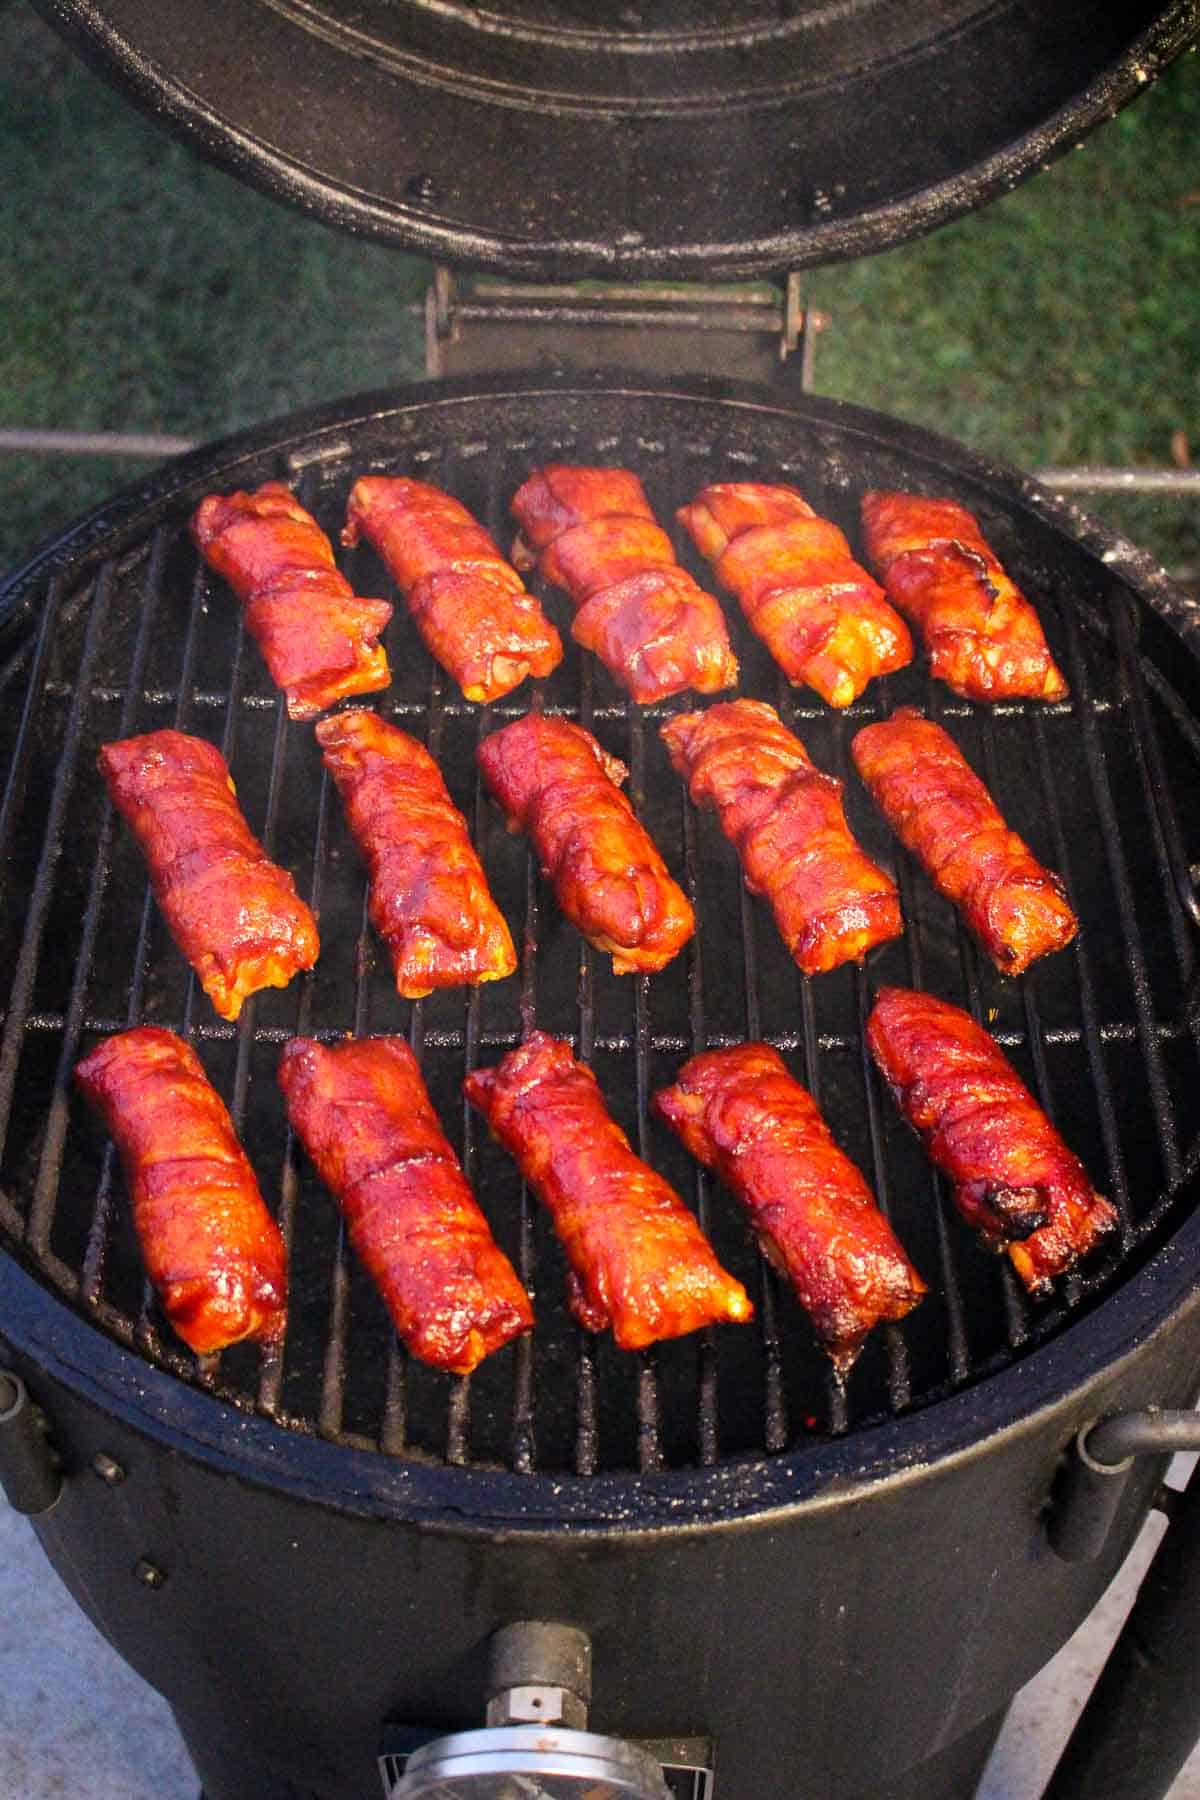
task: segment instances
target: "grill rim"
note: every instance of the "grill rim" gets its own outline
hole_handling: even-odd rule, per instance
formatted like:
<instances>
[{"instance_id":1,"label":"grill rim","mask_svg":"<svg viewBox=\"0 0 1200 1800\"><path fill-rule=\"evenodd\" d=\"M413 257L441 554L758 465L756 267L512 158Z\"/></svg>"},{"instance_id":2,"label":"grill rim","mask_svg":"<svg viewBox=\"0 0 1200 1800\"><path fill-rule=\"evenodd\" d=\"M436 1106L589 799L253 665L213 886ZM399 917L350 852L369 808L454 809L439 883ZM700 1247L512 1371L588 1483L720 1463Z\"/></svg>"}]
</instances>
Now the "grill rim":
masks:
<instances>
[{"instance_id":1,"label":"grill rim","mask_svg":"<svg viewBox=\"0 0 1200 1800\"><path fill-rule=\"evenodd\" d=\"M585 1475L483 1469L389 1457L303 1435L206 1394L118 1345L25 1272L7 1252L0 1254L0 1339L35 1365L27 1380L36 1398L39 1371L158 1444L255 1485L355 1515L489 1540L498 1532L518 1533L523 1540L636 1535L653 1540L819 1513L880 1491L934 1479L1007 1441L1036 1432L1061 1410L1061 1444L1066 1449L1080 1428L1104 1415L1103 1391L1121 1386L1126 1370L1200 1309L1200 1288L1191 1272L1200 1253L1199 1211L1191 1216L1135 1276L1098 1307L1018 1362L913 1413L781 1453L726 1460L720 1467Z\"/></svg>"},{"instance_id":2,"label":"grill rim","mask_svg":"<svg viewBox=\"0 0 1200 1800\"><path fill-rule=\"evenodd\" d=\"M1085 1400L1133 1351L1200 1305L1189 1271L1200 1247L1200 1214L1194 1214L1102 1303L1007 1368L981 1377L965 1390L841 1439L808 1441L781 1453L726 1458L718 1467L582 1475L444 1466L333 1444L243 1411L128 1352L21 1267L16 1254L0 1254L0 1316L13 1347L138 1430L244 1478L349 1511L471 1533L503 1528L528 1533L702 1530L841 1501L866 1485L915 1479L973 1451L985 1439L1027 1426L1066 1399L1086 1424ZM998 496L1008 508L1023 507L1058 526L1120 573L1145 603L1200 657L1194 610L1146 554L1018 472L917 427L846 403L805 397L801 408L749 384L704 380L663 385L600 370L591 376L463 378L451 383L425 383L358 396L270 422L191 453L129 488L46 544L0 588L0 619L11 631L31 616L34 587L48 576L61 585L95 561L117 557L135 533L141 543L182 496L210 486L215 465L230 480L229 464L276 454L303 440L305 466L345 458L354 424L496 396L583 396L599 390L631 399L690 399L739 405L788 419L797 415L906 450L925 461L938 457ZM1197 1184L1193 1155L1178 1190Z\"/></svg>"}]
</instances>

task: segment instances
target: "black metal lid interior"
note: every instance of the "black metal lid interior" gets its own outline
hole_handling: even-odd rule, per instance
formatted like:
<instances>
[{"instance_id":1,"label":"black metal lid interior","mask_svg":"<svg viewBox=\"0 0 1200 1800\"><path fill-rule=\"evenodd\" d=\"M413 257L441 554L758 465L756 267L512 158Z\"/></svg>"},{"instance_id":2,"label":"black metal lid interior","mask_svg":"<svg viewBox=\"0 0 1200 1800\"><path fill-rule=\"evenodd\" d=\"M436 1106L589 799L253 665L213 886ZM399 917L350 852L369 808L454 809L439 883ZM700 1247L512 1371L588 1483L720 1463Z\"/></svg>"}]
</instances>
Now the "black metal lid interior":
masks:
<instances>
[{"instance_id":1,"label":"black metal lid interior","mask_svg":"<svg viewBox=\"0 0 1200 1800\"><path fill-rule=\"evenodd\" d=\"M513 0L487 7L414 0L372 0L348 10L319 0L215 0L200 8L172 0L38 0L39 8L136 101L231 171L334 223L466 266L544 279L578 275L732 277L854 256L919 234L1010 188L1134 96L1197 32L1197 0L1112 6L1105 0L990 0L851 0L847 3L674 0L669 4L589 6L582 0Z\"/></svg>"}]
</instances>

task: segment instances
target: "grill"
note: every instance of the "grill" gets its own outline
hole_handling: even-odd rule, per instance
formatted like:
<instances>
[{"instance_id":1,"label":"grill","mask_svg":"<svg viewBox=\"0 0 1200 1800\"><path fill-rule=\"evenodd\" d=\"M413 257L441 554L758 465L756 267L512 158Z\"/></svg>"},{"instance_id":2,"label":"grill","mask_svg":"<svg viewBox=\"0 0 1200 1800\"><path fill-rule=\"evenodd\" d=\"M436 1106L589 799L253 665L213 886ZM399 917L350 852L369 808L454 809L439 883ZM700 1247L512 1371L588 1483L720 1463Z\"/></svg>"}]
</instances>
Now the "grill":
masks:
<instances>
[{"instance_id":1,"label":"grill","mask_svg":"<svg viewBox=\"0 0 1200 1800\"><path fill-rule=\"evenodd\" d=\"M369 1792L497 1795L481 1763L502 1744L507 1777L565 1753L576 1792L649 1796L667 1767L673 1794L733 1800L805 1790L826 1800L957 1800L974 1787L1008 1702L1094 1605L1153 1503L1167 1445L1183 1440L1199 1367L1200 908L1188 860L1200 844L1200 658L1193 611L1144 557L1023 478L923 432L805 394L819 319L801 310L797 267L899 240L1013 183L1125 101L1195 34L1196 0L1133 7L891 4L719 8L684 0L601 34L573 0L451 7L233 0L213 8L44 0L43 10L131 95L220 161L332 222L539 286L435 275L426 312L428 368L464 377L341 403L196 452L91 516L0 590L0 1301L0 1475L83 1608L171 1704L210 1800L363 1800ZM508 498L534 465L552 459L632 466L664 523L707 480L791 480L854 540L865 487L915 487L963 500L1040 611L1073 696L1056 708L958 703L914 665L840 716L792 691L728 606L743 692L774 702L821 766L844 777L852 829L898 879L908 931L858 968L803 981L711 817L692 810L657 738L665 707L636 709L573 644L555 675L487 710L462 704L398 607L387 636L394 683L377 704L429 745L464 813L522 954L515 980L401 1003L365 912L365 878L308 728L289 723L229 594L199 567L185 524L200 496L283 476L334 536L353 477L372 470L417 474L448 488L506 542ZM406 1357L286 1123L274 1069L291 1036L407 1033L449 1136L536 1304L536 1331L458 1382ZM573 1040L635 1144L692 1202L723 1263L752 1289L756 1323L623 1355L569 1319L562 1257L545 1217L462 1099L462 1079L538 1026ZM104 1035L145 1020L190 1036L230 1109L289 1244L292 1306L284 1345L197 1359L180 1348L144 1281L111 1146L69 1089L72 1065ZM648 1098L696 1050L753 1036L777 1045L872 1183L931 1292L903 1324L876 1332L843 1388L724 1196L648 1113ZM997 1037L1121 1216L1106 1249L1036 1305L968 1233L880 1084L862 1041L871 996L882 983L914 984L966 1005ZM221 745L249 820L319 913L323 951L315 971L219 1023L165 932L132 839L115 822L94 763L101 742L171 724ZM479 738L533 704L578 718L630 766L633 801L696 905L697 938L661 975L620 979L579 940L476 780ZM1063 873L1083 926L1076 944L1016 981L1001 981L876 816L848 763L854 729L906 702L942 718L1040 858ZM1125 1689L1116 1732L1054 1789L1142 1800L1193 1736L1194 1516L1160 1578L1181 1599L1140 1661L1180 1671ZM466 375L472 368L579 357L594 343L667 374ZM778 289L630 287L630 277L771 275ZM760 373L770 387L676 378L703 336L712 367ZM388 592L366 549L342 559L359 592Z\"/></svg>"},{"instance_id":2,"label":"grill","mask_svg":"<svg viewBox=\"0 0 1200 1800\"><path fill-rule=\"evenodd\" d=\"M1132 551L1091 542L1033 487L882 419L814 400L789 409L744 392L645 390L562 382L440 390L297 421L188 461L154 489L130 497L17 582L9 604L42 617L3 669L4 753L11 773L0 819L7 877L0 946L12 976L0 1043L1 1222L20 1259L121 1343L203 1389L296 1431L397 1457L553 1476L713 1467L789 1447L818 1462L830 1442L939 1400L1030 1355L1132 1277L1190 1209L1200 1114L1200 1025L1184 1003L1196 965L1185 846L1200 841L1200 754L1191 660L1144 603L1161 585ZM748 632L737 635L743 691L774 701L821 765L846 778L851 826L900 881L908 933L861 968L801 979L711 818L693 812L656 736L665 707L636 708L575 647L531 702L579 719L629 763L634 803L688 887L700 921L695 943L657 978L616 978L559 915L520 839L507 836L473 771L477 741L530 703L523 690L493 708L470 707L427 658L401 606L387 643L396 678L380 708L428 743L472 825L495 893L523 943L518 979L402 1003L364 916L364 877L308 728L289 725L229 596L203 572L185 534L198 495L283 474L335 535L352 477L369 469L411 471L447 486L505 539L507 500L531 465L551 457L637 467L662 519L707 478L791 479L854 537L856 498L866 486L916 484L963 499L1041 608L1074 694L1065 705L977 707L937 690L917 663L838 716L789 688ZM536 1299L537 1332L458 1382L407 1358L339 1231L334 1209L289 1136L273 1076L281 1044L296 1032L405 1032L495 1227ZM572 1038L637 1146L691 1197L723 1260L757 1295L758 1324L629 1356L573 1326L565 1307L562 1260L547 1222L460 1097L464 1072L497 1057L535 1025ZM647 1097L696 1049L759 1035L782 1049L872 1183L933 1292L910 1320L876 1334L844 1390L732 1211L647 1113ZM196 1359L173 1339L142 1276L109 1145L68 1089L71 1066L100 1036L144 1020L191 1035L231 1109L290 1244L293 1296L286 1344ZM1042 1304L1029 1303L1005 1264L975 1248L870 1069L860 1029L876 984L920 985L968 1006L997 1036L1122 1215L1119 1242ZM170 724L220 742L250 819L320 913L323 956L311 977L249 1001L236 1026L217 1022L158 918L135 846L115 825L93 762L103 740ZM1076 946L1016 983L997 978L876 817L848 767L847 742L859 723L913 701L946 720L1015 825L1066 878L1083 925ZM358 592L379 591L380 570L365 550L346 563Z\"/></svg>"}]
</instances>

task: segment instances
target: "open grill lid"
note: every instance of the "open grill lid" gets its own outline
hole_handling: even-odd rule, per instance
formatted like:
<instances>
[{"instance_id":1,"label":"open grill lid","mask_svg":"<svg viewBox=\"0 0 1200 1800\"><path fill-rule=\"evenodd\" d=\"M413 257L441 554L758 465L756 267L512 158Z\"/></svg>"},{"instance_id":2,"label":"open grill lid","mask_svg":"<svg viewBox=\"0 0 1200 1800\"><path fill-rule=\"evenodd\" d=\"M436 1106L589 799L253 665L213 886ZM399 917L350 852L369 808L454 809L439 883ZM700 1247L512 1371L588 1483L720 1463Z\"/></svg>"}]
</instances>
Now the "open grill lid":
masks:
<instances>
[{"instance_id":1,"label":"open grill lid","mask_svg":"<svg viewBox=\"0 0 1200 1800\"><path fill-rule=\"evenodd\" d=\"M324 0L34 0L105 75L155 116L235 174L335 224L455 263L536 278L592 275L731 278L859 255L914 237L1011 188L1127 102L1200 32L1198 0L1113 5L1110 0L782 0L684 0L593 8L583 0L501 0L477 7L458 0L360 0L351 8Z\"/></svg>"},{"instance_id":2,"label":"open grill lid","mask_svg":"<svg viewBox=\"0 0 1200 1800\"><path fill-rule=\"evenodd\" d=\"M86 1373L108 1395L217 1448L304 1479L342 1451L362 1503L509 1507L524 1517L624 1521L732 1514L944 1454L1069 1390L1146 1336L1194 1291L1200 1027L1184 1002L1196 966L1186 856L1200 841L1200 665L1185 605L1144 557L1015 476L926 433L829 401L783 404L750 387L693 383L666 388L602 377L445 383L341 403L194 453L87 520L0 590L0 617L17 639L0 668L0 971L0 1328L13 1344ZM839 715L787 684L729 607L744 692L779 704L821 765L845 777L851 824L871 853L898 870L908 931L858 968L803 981L710 816L695 813L666 761L655 726L689 699L638 709L576 645L541 688L545 705L581 718L628 764L638 809L697 904L697 940L658 977L616 977L561 916L521 838L511 837L476 782L476 741L530 703L526 689L490 709L467 705L421 650L403 607L387 632L394 682L379 705L433 747L524 952L516 979L402 1003L364 914L364 880L307 726L291 725L226 591L199 566L185 523L201 494L285 475L332 532L354 475L373 469L421 472L461 497L503 541L510 495L531 466L552 456L635 465L661 518L714 476L791 480L852 535L863 487L910 484L962 498L1037 602L1073 688L1065 705L971 706L929 680L923 657ZM339 1230L334 1205L290 1137L274 1078L281 1046L293 1033L405 1032L498 1236L535 1294L537 1330L457 1382L407 1358ZM566 1309L562 1256L546 1218L460 1094L465 1070L498 1060L529 1022L574 1039L632 1137L696 1207L725 1265L750 1285L759 1319L631 1356L575 1327ZM146 1289L115 1164L102 1130L70 1088L70 1068L101 1037L140 1020L187 1031L228 1104L291 1245L289 1337L279 1352L246 1345L200 1362L175 1341ZM878 1193L932 1292L901 1325L874 1333L843 1392L800 1310L749 1242L735 1209L647 1112L646 1100L696 1048L761 1034L778 1044ZM960 1223L864 1054L861 1020L882 982L926 986L984 1017L1123 1217L1118 1237L1037 1304ZM114 820L93 762L101 741L172 723L224 745L248 817L320 912L323 953L312 975L250 999L235 1025L212 1015L153 907L138 850ZM1011 821L1067 878L1083 927L1077 944L1013 982L1000 979L893 841L848 767L852 729L907 700L940 714L993 787ZM359 548L345 562L361 592L380 580L372 552Z\"/></svg>"}]
</instances>

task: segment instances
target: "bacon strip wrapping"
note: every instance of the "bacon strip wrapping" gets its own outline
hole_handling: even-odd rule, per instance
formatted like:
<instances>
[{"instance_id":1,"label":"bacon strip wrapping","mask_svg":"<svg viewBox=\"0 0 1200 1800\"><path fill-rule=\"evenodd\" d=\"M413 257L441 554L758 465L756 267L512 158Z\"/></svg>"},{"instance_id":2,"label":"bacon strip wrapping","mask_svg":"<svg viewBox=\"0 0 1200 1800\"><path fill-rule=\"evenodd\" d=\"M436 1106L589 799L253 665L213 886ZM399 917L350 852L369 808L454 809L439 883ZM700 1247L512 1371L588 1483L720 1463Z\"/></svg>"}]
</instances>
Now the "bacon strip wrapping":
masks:
<instances>
[{"instance_id":1,"label":"bacon strip wrapping","mask_svg":"<svg viewBox=\"0 0 1200 1800\"><path fill-rule=\"evenodd\" d=\"M907 848L918 857L938 891L956 905L1001 973L1020 974L1038 957L1066 946L1079 928L1059 877L1041 865L1021 838L1007 827L985 784L975 774L946 730L913 708L904 707L884 722L863 728L851 742L855 765L880 809Z\"/></svg>"},{"instance_id":2,"label":"bacon strip wrapping","mask_svg":"<svg viewBox=\"0 0 1200 1800\"><path fill-rule=\"evenodd\" d=\"M497 1244L435 1113L413 1052L400 1037L379 1037L327 1046L305 1038L292 1039L281 1054L278 1075L292 1125L344 1217L353 1247L381 1294L400 1337L412 1354L441 1370L466 1376L487 1356L533 1326L532 1305L511 1264Z\"/></svg>"},{"instance_id":3,"label":"bacon strip wrapping","mask_svg":"<svg viewBox=\"0 0 1200 1800\"><path fill-rule=\"evenodd\" d=\"M349 826L369 871L369 915L391 954L398 993L413 1000L441 988L501 979L513 973L518 963L508 927L492 896L463 817L452 802L435 761L417 740L364 708L333 715L315 728L325 764L339 791Z\"/></svg>"},{"instance_id":4,"label":"bacon strip wrapping","mask_svg":"<svg viewBox=\"0 0 1200 1800\"><path fill-rule=\"evenodd\" d=\"M691 907L620 787L628 772L586 729L559 717L531 713L484 740L476 756L488 787L509 818L510 829L523 831L531 838L545 877L552 881L560 909L595 947L612 955L615 974L662 969L693 935L695 922Z\"/></svg>"},{"instance_id":5,"label":"bacon strip wrapping","mask_svg":"<svg viewBox=\"0 0 1200 1800\"><path fill-rule=\"evenodd\" d=\"M545 677L562 661L562 640L512 566L504 560L489 534L456 499L434 486L410 478L373 475L359 478L351 491L342 543L353 546L364 535L378 552L404 596L409 611L430 654L452 676L470 702L489 703L512 691L528 676Z\"/></svg>"},{"instance_id":6,"label":"bacon strip wrapping","mask_svg":"<svg viewBox=\"0 0 1200 1800\"><path fill-rule=\"evenodd\" d=\"M266 987L285 987L297 972L313 967L319 952L318 928L310 910L298 896L291 875L269 859L241 813L227 766L219 751L206 741L168 729L103 745L98 760L115 807L132 830L147 862L156 900L177 943L220 1017L236 1020L246 996Z\"/></svg>"},{"instance_id":7,"label":"bacon strip wrapping","mask_svg":"<svg viewBox=\"0 0 1200 1800\"><path fill-rule=\"evenodd\" d=\"M673 766L687 783L694 804L716 808L723 833L736 847L748 889L768 899L779 929L802 973L811 976L863 958L873 946L900 935L903 925L895 882L860 849L846 825L839 780L814 766L801 742L766 703L742 700L720 703L703 713L676 715L660 729Z\"/></svg>"},{"instance_id":8,"label":"bacon strip wrapping","mask_svg":"<svg viewBox=\"0 0 1200 1800\"><path fill-rule=\"evenodd\" d=\"M699 1054L683 1065L673 1085L656 1093L652 1104L694 1156L721 1179L742 1205L766 1258L790 1283L840 1377L848 1373L874 1325L903 1318L927 1291L857 1167L837 1146L813 1098L790 1074L780 1054L767 1044L753 1042Z\"/></svg>"},{"instance_id":9,"label":"bacon strip wrapping","mask_svg":"<svg viewBox=\"0 0 1200 1800\"><path fill-rule=\"evenodd\" d=\"M313 719L340 699L385 688L391 680L386 653L378 641L394 610L386 600L359 598L336 566L330 540L282 482L268 480L255 491L206 496L192 516L191 536L208 565L231 586L243 607L246 625L259 647L275 685L285 691L289 716L297 721Z\"/></svg>"},{"instance_id":10,"label":"bacon strip wrapping","mask_svg":"<svg viewBox=\"0 0 1200 1800\"><path fill-rule=\"evenodd\" d=\"M249 1337L270 1344L284 1336L287 1310L286 1249L226 1110L191 1046L168 1030L143 1025L106 1039L75 1067L74 1081L108 1126L122 1160L137 1235L148 1274L174 1330L198 1355L213 1353Z\"/></svg>"},{"instance_id":11,"label":"bacon strip wrapping","mask_svg":"<svg viewBox=\"0 0 1200 1800\"><path fill-rule=\"evenodd\" d=\"M839 708L851 705L875 676L894 672L912 660L910 632L870 575L853 559L848 542L837 526L818 515L796 488L783 484L734 482L708 485L676 514L724 587L735 595L750 626L792 683L810 685L828 704Z\"/></svg>"},{"instance_id":12,"label":"bacon strip wrapping","mask_svg":"<svg viewBox=\"0 0 1200 1800\"><path fill-rule=\"evenodd\" d=\"M929 654L932 673L965 698L988 701L1020 697L1056 702L1068 696L1068 686L1051 654L1035 609L1003 569L971 513L953 500L874 490L863 497L862 514L868 552L894 605L919 628Z\"/></svg>"},{"instance_id":13,"label":"bacon strip wrapping","mask_svg":"<svg viewBox=\"0 0 1200 1800\"><path fill-rule=\"evenodd\" d=\"M953 1182L956 1207L989 1248L1006 1251L1025 1288L1035 1295L1046 1291L1052 1279L1066 1272L1118 1224L1111 1203L1094 1191L1081 1161L1071 1152L989 1035L960 1008L922 992L884 987L866 1024L868 1045L903 1114L920 1135L932 1160Z\"/></svg>"},{"instance_id":14,"label":"bacon strip wrapping","mask_svg":"<svg viewBox=\"0 0 1200 1800\"><path fill-rule=\"evenodd\" d=\"M722 1269L690 1210L664 1179L634 1154L625 1135L608 1112L592 1071L574 1058L568 1043L537 1031L492 1069L474 1071L464 1089L549 1211L569 1264L568 1286L571 1309L581 1325L595 1333L611 1325L618 1347L632 1351L718 1322L740 1322L752 1317L753 1307L742 1285Z\"/></svg>"},{"instance_id":15,"label":"bacon strip wrapping","mask_svg":"<svg viewBox=\"0 0 1200 1800\"><path fill-rule=\"evenodd\" d=\"M576 610L571 634L582 647L595 653L637 702L649 703L689 688L708 694L736 684L738 669L720 607L677 562L671 541L655 520L639 478L629 470L551 464L533 473L515 494L510 508L521 530L512 551L518 569L537 568L546 580L566 590Z\"/></svg>"}]
</instances>

